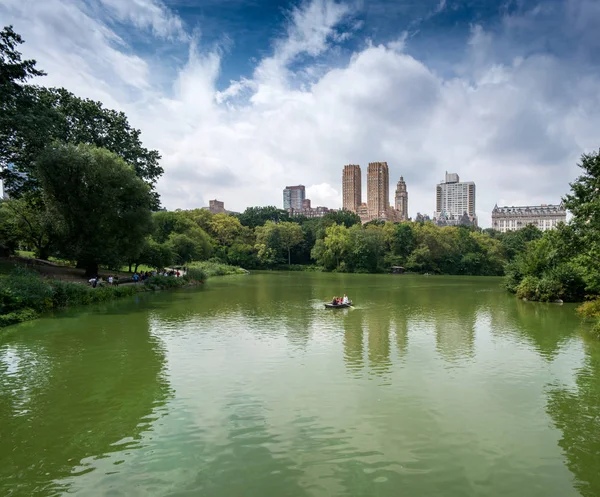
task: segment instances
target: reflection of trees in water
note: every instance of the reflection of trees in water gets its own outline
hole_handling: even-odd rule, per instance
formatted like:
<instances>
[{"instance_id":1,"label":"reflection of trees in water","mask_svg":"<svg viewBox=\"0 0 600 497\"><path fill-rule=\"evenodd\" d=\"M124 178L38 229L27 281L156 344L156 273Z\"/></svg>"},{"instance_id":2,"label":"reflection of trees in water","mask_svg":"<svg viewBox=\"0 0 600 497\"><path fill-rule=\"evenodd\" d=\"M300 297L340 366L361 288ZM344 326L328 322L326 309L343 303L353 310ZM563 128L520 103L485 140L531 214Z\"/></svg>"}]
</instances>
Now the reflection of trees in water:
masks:
<instances>
[{"instance_id":1,"label":"reflection of trees in water","mask_svg":"<svg viewBox=\"0 0 600 497\"><path fill-rule=\"evenodd\" d=\"M344 318L344 360L349 370L355 372L361 369L364 365L363 354L364 356L364 336L362 319L363 313L357 311L352 312L348 312Z\"/></svg>"},{"instance_id":2,"label":"reflection of trees in water","mask_svg":"<svg viewBox=\"0 0 600 497\"><path fill-rule=\"evenodd\" d=\"M408 316L404 314L397 313L394 320L395 325L395 329L396 343L399 357L404 357L407 355L409 342L408 335Z\"/></svg>"},{"instance_id":3,"label":"reflection of trees in water","mask_svg":"<svg viewBox=\"0 0 600 497\"><path fill-rule=\"evenodd\" d=\"M170 394L168 384L164 375L165 357L160 344L149 335L145 314L132 314L125 317L117 315L89 315L76 319L65 318L39 321L17 334L0 348L0 357L11 354L10 362L0 360L0 461L0 495L50 495L65 490L58 480L72 476L73 469L81 460L133 446L153 420L151 415L164 403ZM132 440L128 444L112 445L124 439Z\"/></svg>"},{"instance_id":4,"label":"reflection of trees in water","mask_svg":"<svg viewBox=\"0 0 600 497\"><path fill-rule=\"evenodd\" d=\"M435 321L436 339L436 347L440 355L447 361L454 361L463 359L474 356L475 319L476 307L472 306L468 311L465 307L459 310L447 309L446 312L437 316Z\"/></svg>"},{"instance_id":5,"label":"reflection of trees in water","mask_svg":"<svg viewBox=\"0 0 600 497\"><path fill-rule=\"evenodd\" d=\"M572 305L566 305L562 306L535 302L526 302L513 298L512 304L503 308L497 306L493 308L492 321L494 330L504 329L533 345L542 357L551 361L559 352L562 347L572 336L574 330L579 324Z\"/></svg>"},{"instance_id":6,"label":"reflection of trees in water","mask_svg":"<svg viewBox=\"0 0 600 497\"><path fill-rule=\"evenodd\" d=\"M246 396L234 398L225 408L223 426L219 431L224 433L224 439L219 439L216 444L206 444L198 443L196 457L198 464L198 476L185 492L178 492L174 495L230 496L263 497L267 495L280 496L304 496L309 494L298 484L304 472L298 469L295 461L289 458L288 450L280 446L281 440L279 436L270 432L262 403Z\"/></svg>"},{"instance_id":7,"label":"reflection of trees in water","mask_svg":"<svg viewBox=\"0 0 600 497\"><path fill-rule=\"evenodd\" d=\"M368 313L366 321L368 332L368 356L371 369L378 374L383 374L389 372L391 367L390 354L390 312L383 313Z\"/></svg>"},{"instance_id":8,"label":"reflection of trees in water","mask_svg":"<svg viewBox=\"0 0 600 497\"><path fill-rule=\"evenodd\" d=\"M576 389L564 387L551 388L548 394L549 398L547 410L556 425L562 432L562 437L559 443L565 454L567 467L574 475L576 479L575 485L583 497L596 497L600 495L600 344L594 338L586 342L586 358L584 366L576 372Z\"/></svg>"}]
</instances>

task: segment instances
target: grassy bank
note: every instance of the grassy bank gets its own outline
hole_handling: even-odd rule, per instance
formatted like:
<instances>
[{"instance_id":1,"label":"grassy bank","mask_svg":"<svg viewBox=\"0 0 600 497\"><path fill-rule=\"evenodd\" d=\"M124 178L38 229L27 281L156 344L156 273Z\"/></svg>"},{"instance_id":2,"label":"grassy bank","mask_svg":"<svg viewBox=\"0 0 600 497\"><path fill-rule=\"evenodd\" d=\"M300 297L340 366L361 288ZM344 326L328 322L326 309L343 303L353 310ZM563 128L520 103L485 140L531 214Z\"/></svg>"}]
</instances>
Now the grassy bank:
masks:
<instances>
[{"instance_id":1,"label":"grassy bank","mask_svg":"<svg viewBox=\"0 0 600 497\"><path fill-rule=\"evenodd\" d=\"M0 327L34 319L44 312L78 306L104 302L131 295L143 291L153 291L203 283L208 276L202 269L190 268L185 276L180 278L159 276L152 277L142 283L119 286L101 286L93 288L84 284L42 278L37 272L18 265L10 267L4 264L0 276Z\"/></svg>"},{"instance_id":2,"label":"grassy bank","mask_svg":"<svg viewBox=\"0 0 600 497\"><path fill-rule=\"evenodd\" d=\"M239 267L225 264L220 262L212 261L191 262L188 267L188 273L194 270L198 270L203 272L207 278L218 276L222 276L238 274L247 274L248 271Z\"/></svg>"}]
</instances>

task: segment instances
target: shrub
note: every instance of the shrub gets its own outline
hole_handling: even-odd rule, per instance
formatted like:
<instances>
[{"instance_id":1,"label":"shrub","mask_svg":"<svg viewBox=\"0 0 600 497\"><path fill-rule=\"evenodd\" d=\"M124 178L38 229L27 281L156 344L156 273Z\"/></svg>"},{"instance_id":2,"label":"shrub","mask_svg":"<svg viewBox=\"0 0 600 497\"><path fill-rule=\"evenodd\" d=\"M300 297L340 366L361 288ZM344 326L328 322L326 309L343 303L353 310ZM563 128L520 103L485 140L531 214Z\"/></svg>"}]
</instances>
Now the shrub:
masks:
<instances>
[{"instance_id":1,"label":"shrub","mask_svg":"<svg viewBox=\"0 0 600 497\"><path fill-rule=\"evenodd\" d=\"M37 318L38 313L32 309L26 308L4 314L0 314L0 327L3 327L19 323Z\"/></svg>"},{"instance_id":2,"label":"shrub","mask_svg":"<svg viewBox=\"0 0 600 497\"><path fill-rule=\"evenodd\" d=\"M199 268L188 268L187 272L184 276L184 280L187 282L193 281L194 282L203 282L206 280L207 276L205 271Z\"/></svg>"},{"instance_id":3,"label":"shrub","mask_svg":"<svg viewBox=\"0 0 600 497\"><path fill-rule=\"evenodd\" d=\"M188 274L194 269L199 269L203 271L205 278L209 277L218 276L230 275L235 274L244 274L247 272L245 270L235 266L232 266L211 260L207 261L191 263L188 269Z\"/></svg>"},{"instance_id":4,"label":"shrub","mask_svg":"<svg viewBox=\"0 0 600 497\"><path fill-rule=\"evenodd\" d=\"M164 276L156 275L158 276L153 276L144 281L143 285L145 289L152 291L174 288L182 286L185 282L183 278L178 278L174 277Z\"/></svg>"}]
</instances>

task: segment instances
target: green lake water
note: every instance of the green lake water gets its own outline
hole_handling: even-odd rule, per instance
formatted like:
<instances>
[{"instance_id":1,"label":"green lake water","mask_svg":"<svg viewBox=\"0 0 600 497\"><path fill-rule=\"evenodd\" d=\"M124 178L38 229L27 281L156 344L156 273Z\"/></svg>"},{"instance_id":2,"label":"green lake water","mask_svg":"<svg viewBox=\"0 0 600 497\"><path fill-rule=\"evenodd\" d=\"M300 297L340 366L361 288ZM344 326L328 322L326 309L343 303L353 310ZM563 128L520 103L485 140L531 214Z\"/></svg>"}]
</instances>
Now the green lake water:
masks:
<instances>
[{"instance_id":1,"label":"green lake water","mask_svg":"<svg viewBox=\"0 0 600 497\"><path fill-rule=\"evenodd\" d=\"M261 273L212 279L200 289L142 295L103 306L78 309L0 331L0 496L47 496L71 493L84 496L152 496L263 497L354 496L359 497L600 496L600 342L590 339L573 306L525 303L504 292L499 278L291 273ZM346 291L355 302L355 309L326 310L321 303Z\"/></svg>"}]
</instances>

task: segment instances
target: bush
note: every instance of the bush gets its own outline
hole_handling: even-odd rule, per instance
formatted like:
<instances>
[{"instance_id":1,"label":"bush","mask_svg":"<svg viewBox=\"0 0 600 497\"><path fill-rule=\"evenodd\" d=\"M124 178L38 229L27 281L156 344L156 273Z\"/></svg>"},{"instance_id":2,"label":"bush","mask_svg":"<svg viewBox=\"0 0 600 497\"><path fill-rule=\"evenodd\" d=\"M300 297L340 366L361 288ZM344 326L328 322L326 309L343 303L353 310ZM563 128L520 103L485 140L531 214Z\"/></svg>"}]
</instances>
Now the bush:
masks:
<instances>
[{"instance_id":1,"label":"bush","mask_svg":"<svg viewBox=\"0 0 600 497\"><path fill-rule=\"evenodd\" d=\"M550 302L561 298L562 294L561 283L549 277L538 278L534 276L526 276L521 282L517 288L516 293L518 298L525 298L528 300L546 302Z\"/></svg>"},{"instance_id":2,"label":"bush","mask_svg":"<svg viewBox=\"0 0 600 497\"><path fill-rule=\"evenodd\" d=\"M184 276L184 280L187 282L204 282L207 278L206 272L199 268L189 268Z\"/></svg>"},{"instance_id":3,"label":"bush","mask_svg":"<svg viewBox=\"0 0 600 497\"><path fill-rule=\"evenodd\" d=\"M146 290L154 291L168 289L183 286L185 282L184 278L179 278L170 276L166 276L156 275L158 276L153 276L144 281L143 286Z\"/></svg>"},{"instance_id":4,"label":"bush","mask_svg":"<svg viewBox=\"0 0 600 497\"><path fill-rule=\"evenodd\" d=\"M32 320L38 317L38 313L32 309L26 308L19 310L15 311L4 314L0 314L0 327L5 327L11 325L20 323L26 321Z\"/></svg>"},{"instance_id":5,"label":"bush","mask_svg":"<svg viewBox=\"0 0 600 497\"><path fill-rule=\"evenodd\" d=\"M196 262L191 263L188 269L188 275L194 269L198 269L202 271L205 278L216 276L222 276L236 274L246 274L245 270L235 266L232 266L218 262L213 259L208 261Z\"/></svg>"}]
</instances>

